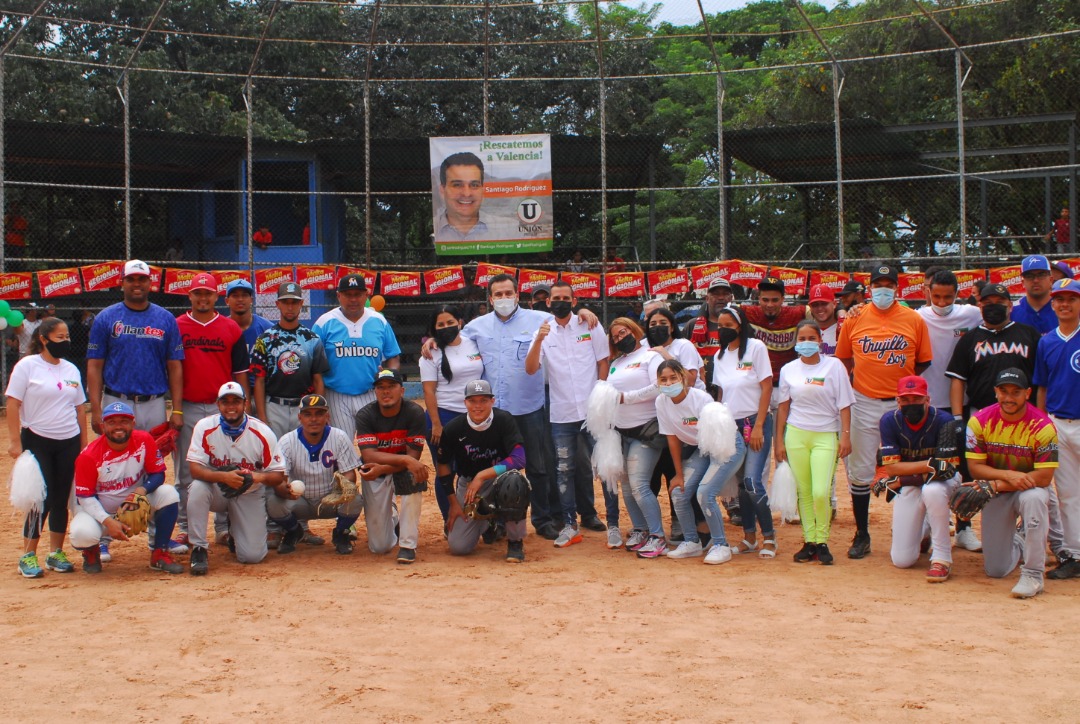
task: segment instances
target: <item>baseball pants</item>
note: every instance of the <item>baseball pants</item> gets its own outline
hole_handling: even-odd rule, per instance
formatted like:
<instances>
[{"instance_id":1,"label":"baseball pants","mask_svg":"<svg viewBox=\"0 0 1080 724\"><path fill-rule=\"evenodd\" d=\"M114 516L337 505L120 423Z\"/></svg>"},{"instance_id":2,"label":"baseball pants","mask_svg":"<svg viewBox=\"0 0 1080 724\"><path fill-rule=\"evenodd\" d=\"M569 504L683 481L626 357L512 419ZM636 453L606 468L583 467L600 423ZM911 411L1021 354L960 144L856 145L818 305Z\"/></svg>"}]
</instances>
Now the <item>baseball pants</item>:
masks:
<instances>
[{"instance_id":1,"label":"baseball pants","mask_svg":"<svg viewBox=\"0 0 1080 724\"><path fill-rule=\"evenodd\" d=\"M208 547L207 532L209 512L228 513L229 532L235 546L237 560L241 563L259 563L267 556L266 523L266 506L263 490L251 489L246 493L231 499L225 498L218 485L195 479L188 489L189 537L191 546Z\"/></svg>"},{"instance_id":2,"label":"baseball pants","mask_svg":"<svg viewBox=\"0 0 1080 724\"><path fill-rule=\"evenodd\" d=\"M220 414L216 403L199 403L191 402L184 400L182 404L183 416L183 427L178 431L177 446L174 459L175 484L180 497L180 502L178 526L181 531L188 531L187 505L188 493L192 478L189 464L186 459L191 442L194 426L205 417Z\"/></svg>"},{"instance_id":3,"label":"baseball pants","mask_svg":"<svg viewBox=\"0 0 1080 724\"><path fill-rule=\"evenodd\" d=\"M919 560L920 546L926 525L929 525L932 549L930 555L931 562L952 563L951 542L949 526L952 515L948 505L949 497L959 484L959 476L945 482L933 482L920 486L904 486L892 502L893 508L891 560L897 568L909 568Z\"/></svg>"},{"instance_id":4,"label":"baseball pants","mask_svg":"<svg viewBox=\"0 0 1080 724\"><path fill-rule=\"evenodd\" d=\"M1002 493L988 501L982 512L982 534L984 569L987 575L994 578L1001 578L1011 573L1022 559L1022 573L1042 579L1045 570L1046 548L1048 528L1048 512L1049 490L1041 487L1020 491ZM1017 532L1017 517L1021 519L1021 532Z\"/></svg>"},{"instance_id":5,"label":"baseball pants","mask_svg":"<svg viewBox=\"0 0 1080 724\"><path fill-rule=\"evenodd\" d=\"M319 500L312 500L302 496L294 500L279 497L269 487L270 493L266 502L267 517L279 522L287 518L290 514L300 521L319 519L347 518L355 520L363 510L364 499L358 495L349 503L335 507L326 506L320 507Z\"/></svg>"},{"instance_id":6,"label":"baseball pants","mask_svg":"<svg viewBox=\"0 0 1080 724\"><path fill-rule=\"evenodd\" d=\"M466 518L457 520L448 536L449 549L452 555L467 555L475 549L484 531L489 527L490 523L489 519L482 519L470 520ZM527 531L526 518L520 520L505 522L507 537L509 541L523 541ZM471 479L459 475L456 487L456 495L459 503L464 509L465 501L465 494Z\"/></svg>"},{"instance_id":7,"label":"baseball pants","mask_svg":"<svg viewBox=\"0 0 1080 724\"><path fill-rule=\"evenodd\" d=\"M357 395L342 394L327 388L324 393L330 408L330 424L345 431L350 437L354 438L356 433L355 416L358 411L368 404L377 400L373 389Z\"/></svg>"},{"instance_id":8,"label":"baseball pants","mask_svg":"<svg viewBox=\"0 0 1080 724\"><path fill-rule=\"evenodd\" d=\"M299 426L298 412L299 406L284 405L273 402L268 399L265 405L265 409L267 418L266 422L278 439Z\"/></svg>"},{"instance_id":9,"label":"baseball pants","mask_svg":"<svg viewBox=\"0 0 1080 724\"><path fill-rule=\"evenodd\" d=\"M896 409L895 399L879 400L855 392L851 415L851 433L852 452L845 460L850 489L853 495L862 494L869 495L876 469L877 452L880 446L880 422L883 415ZM865 492L855 489L865 487Z\"/></svg>"},{"instance_id":10,"label":"baseball pants","mask_svg":"<svg viewBox=\"0 0 1080 724\"><path fill-rule=\"evenodd\" d=\"M394 497L394 485L391 475L385 475L373 481L361 480L361 494L356 498L360 500L364 512L365 524L368 536L368 547L371 552L377 554L385 554L398 544L398 536L395 532ZM402 496L402 505L400 529L402 540L411 535L412 548L415 548L418 532L420 508L418 499L422 499L422 494ZM409 547L402 542L402 547ZM407 512L405 506L409 507Z\"/></svg>"},{"instance_id":11,"label":"baseball pants","mask_svg":"<svg viewBox=\"0 0 1080 724\"><path fill-rule=\"evenodd\" d=\"M69 539L73 547L80 550L93 548L98 545L104 535L104 527L90 515L77 506L77 512L70 525ZM161 485L146 496L156 517L157 512L179 502L179 496L175 488L170 485ZM163 530L162 534L163 540L168 540ZM171 537L171 526L167 534ZM111 514L116 511L105 510Z\"/></svg>"},{"instance_id":12,"label":"baseball pants","mask_svg":"<svg viewBox=\"0 0 1080 724\"><path fill-rule=\"evenodd\" d=\"M115 402L123 402L131 407L135 415L135 428L144 431L148 431L166 421L166 401L164 395L144 402L137 402L125 396L117 396L103 393L102 400L103 408Z\"/></svg>"},{"instance_id":13,"label":"baseball pants","mask_svg":"<svg viewBox=\"0 0 1080 724\"><path fill-rule=\"evenodd\" d=\"M1059 467L1055 470L1054 481L1051 492L1050 515L1050 539L1052 543L1056 537L1062 545L1054 549L1056 554L1059 551L1067 552L1074 558L1080 559L1080 420L1061 419L1052 417L1058 434L1058 457ZM1059 512L1057 516L1054 515L1055 506Z\"/></svg>"}]
</instances>

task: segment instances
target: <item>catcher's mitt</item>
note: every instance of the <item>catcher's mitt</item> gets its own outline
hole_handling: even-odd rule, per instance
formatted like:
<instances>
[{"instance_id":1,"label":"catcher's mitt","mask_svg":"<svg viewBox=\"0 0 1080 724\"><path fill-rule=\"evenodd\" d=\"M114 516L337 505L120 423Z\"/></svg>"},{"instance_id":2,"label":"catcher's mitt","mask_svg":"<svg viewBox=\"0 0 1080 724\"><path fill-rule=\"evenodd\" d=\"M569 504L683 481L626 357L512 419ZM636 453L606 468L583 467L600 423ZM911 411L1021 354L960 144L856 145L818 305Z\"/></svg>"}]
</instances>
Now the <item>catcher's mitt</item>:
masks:
<instances>
[{"instance_id":1,"label":"catcher's mitt","mask_svg":"<svg viewBox=\"0 0 1080 724\"><path fill-rule=\"evenodd\" d=\"M409 470L393 473L392 478L395 490L395 494L399 496L425 492L428 488L427 482L417 482L414 475Z\"/></svg>"},{"instance_id":2,"label":"catcher's mitt","mask_svg":"<svg viewBox=\"0 0 1080 724\"><path fill-rule=\"evenodd\" d=\"M492 481L485 481L474 501L465 507L465 515L470 519L493 518L506 521L515 521L523 519L527 514L530 498L530 484L524 473L518 470L507 470Z\"/></svg>"},{"instance_id":3,"label":"catcher's mitt","mask_svg":"<svg viewBox=\"0 0 1080 724\"><path fill-rule=\"evenodd\" d=\"M126 528L128 536L135 536L147 530L149 523L151 511L151 507L146 496L130 493L125 500L119 507L113 517Z\"/></svg>"},{"instance_id":4,"label":"catcher's mitt","mask_svg":"<svg viewBox=\"0 0 1080 724\"><path fill-rule=\"evenodd\" d=\"M254 479L251 471L242 470L239 466L233 465L215 468L220 471L228 472L240 470L243 476L243 484L237 489L223 483L217 484L223 495L226 499L236 498L245 493L254 485Z\"/></svg>"},{"instance_id":5,"label":"catcher's mitt","mask_svg":"<svg viewBox=\"0 0 1080 724\"><path fill-rule=\"evenodd\" d=\"M986 505L989 500L997 495L991 481L983 480L977 480L960 485L950 496L949 507L960 520L969 521Z\"/></svg>"},{"instance_id":6,"label":"catcher's mitt","mask_svg":"<svg viewBox=\"0 0 1080 724\"><path fill-rule=\"evenodd\" d=\"M167 421L150 429L149 433L155 440L158 450L163 457L172 453L176 450L176 443L178 436L178 431L171 427Z\"/></svg>"},{"instance_id":7,"label":"catcher's mitt","mask_svg":"<svg viewBox=\"0 0 1080 724\"><path fill-rule=\"evenodd\" d=\"M341 472L335 472L334 475L333 485L330 492L325 495L320 501L317 507L317 512L320 511L322 506L337 507L351 502L357 496L357 488L356 483L351 480Z\"/></svg>"},{"instance_id":8,"label":"catcher's mitt","mask_svg":"<svg viewBox=\"0 0 1080 724\"><path fill-rule=\"evenodd\" d=\"M950 480L956 475L962 451L964 428L962 421L954 420L943 425L939 433L935 452L928 464L932 472L928 482Z\"/></svg>"}]
</instances>

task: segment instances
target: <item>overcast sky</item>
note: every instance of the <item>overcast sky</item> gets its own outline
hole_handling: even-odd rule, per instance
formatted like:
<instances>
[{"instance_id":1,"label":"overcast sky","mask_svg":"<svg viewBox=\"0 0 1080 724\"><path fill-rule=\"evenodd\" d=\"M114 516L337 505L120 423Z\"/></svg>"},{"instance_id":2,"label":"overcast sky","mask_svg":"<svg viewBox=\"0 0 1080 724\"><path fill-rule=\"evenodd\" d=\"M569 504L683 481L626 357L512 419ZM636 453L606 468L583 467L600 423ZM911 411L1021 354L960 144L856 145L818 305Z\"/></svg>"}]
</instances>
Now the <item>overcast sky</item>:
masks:
<instances>
[{"instance_id":1,"label":"overcast sky","mask_svg":"<svg viewBox=\"0 0 1080 724\"><path fill-rule=\"evenodd\" d=\"M701 19L696 0L665 0L658 19L680 25L691 24ZM706 12L710 15L746 6L748 4L747 0L702 0L702 4ZM807 2L814 1L830 9L840 3L836 0L806 0ZM631 6L637 4L630 1Z\"/></svg>"}]
</instances>

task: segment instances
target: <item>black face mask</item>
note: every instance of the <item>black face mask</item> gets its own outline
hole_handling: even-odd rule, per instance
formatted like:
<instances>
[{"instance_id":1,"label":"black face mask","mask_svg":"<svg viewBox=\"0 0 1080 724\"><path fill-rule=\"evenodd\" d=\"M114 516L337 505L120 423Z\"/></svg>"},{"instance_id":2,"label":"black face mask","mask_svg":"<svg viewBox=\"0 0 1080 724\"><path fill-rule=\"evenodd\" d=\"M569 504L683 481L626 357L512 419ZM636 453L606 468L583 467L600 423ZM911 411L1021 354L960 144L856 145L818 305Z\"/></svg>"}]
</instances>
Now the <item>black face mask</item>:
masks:
<instances>
[{"instance_id":1,"label":"black face mask","mask_svg":"<svg viewBox=\"0 0 1080 724\"><path fill-rule=\"evenodd\" d=\"M731 343L735 341L738 337L740 333L736 330L728 327L721 327L718 331L718 335L720 344L723 349L727 349Z\"/></svg>"},{"instance_id":2,"label":"black face mask","mask_svg":"<svg viewBox=\"0 0 1080 724\"><path fill-rule=\"evenodd\" d=\"M444 348L454 341L458 336L460 331L459 326L455 325L453 326L445 327L435 330L434 336L437 344L440 348Z\"/></svg>"},{"instance_id":3,"label":"black face mask","mask_svg":"<svg viewBox=\"0 0 1080 724\"><path fill-rule=\"evenodd\" d=\"M913 425L919 423L926 415L926 406L923 404L911 404L900 406L900 410L907 422Z\"/></svg>"},{"instance_id":4,"label":"black face mask","mask_svg":"<svg viewBox=\"0 0 1080 724\"><path fill-rule=\"evenodd\" d=\"M45 347L49 354L56 358L64 358L68 356L70 352L71 344L70 340L56 341L47 340L45 343Z\"/></svg>"},{"instance_id":5,"label":"black face mask","mask_svg":"<svg viewBox=\"0 0 1080 724\"><path fill-rule=\"evenodd\" d=\"M536 311L540 311L545 312L549 311L549 305L547 301L534 301L532 304L532 309Z\"/></svg>"},{"instance_id":6,"label":"black face mask","mask_svg":"<svg viewBox=\"0 0 1080 724\"><path fill-rule=\"evenodd\" d=\"M661 325L650 327L646 329L646 337L651 347L661 346L667 343L671 336L671 331L669 327Z\"/></svg>"},{"instance_id":7,"label":"black face mask","mask_svg":"<svg viewBox=\"0 0 1080 724\"><path fill-rule=\"evenodd\" d=\"M1005 304L989 304L982 307L981 311L983 319L986 324L995 326L1002 323L1006 320L1008 310Z\"/></svg>"},{"instance_id":8,"label":"black face mask","mask_svg":"<svg viewBox=\"0 0 1080 724\"><path fill-rule=\"evenodd\" d=\"M563 319L569 316L572 312L572 306L571 302L563 300L558 300L550 303L550 311L557 319Z\"/></svg>"},{"instance_id":9,"label":"black face mask","mask_svg":"<svg viewBox=\"0 0 1080 724\"><path fill-rule=\"evenodd\" d=\"M615 343L616 350L625 355L631 353L637 345L637 339L632 334L628 334Z\"/></svg>"}]
</instances>

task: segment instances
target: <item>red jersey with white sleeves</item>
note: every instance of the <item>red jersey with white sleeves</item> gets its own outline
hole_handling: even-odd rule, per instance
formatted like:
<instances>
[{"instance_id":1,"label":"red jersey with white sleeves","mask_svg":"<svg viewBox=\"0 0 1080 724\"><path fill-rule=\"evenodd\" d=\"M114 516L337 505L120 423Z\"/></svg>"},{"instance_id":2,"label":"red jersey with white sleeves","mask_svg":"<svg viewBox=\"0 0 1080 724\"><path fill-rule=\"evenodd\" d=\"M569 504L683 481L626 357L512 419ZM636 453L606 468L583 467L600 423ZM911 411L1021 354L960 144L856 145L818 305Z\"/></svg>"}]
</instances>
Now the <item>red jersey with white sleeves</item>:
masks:
<instances>
[{"instance_id":1,"label":"red jersey with white sleeves","mask_svg":"<svg viewBox=\"0 0 1080 724\"><path fill-rule=\"evenodd\" d=\"M147 432L134 429L125 450L117 451L110 447L105 436L96 438L77 457L75 471L75 490L78 498L96 497L108 513L113 513L125 499L129 490L145 481L147 475L165 471L165 465L153 437Z\"/></svg>"},{"instance_id":2,"label":"red jersey with white sleeves","mask_svg":"<svg viewBox=\"0 0 1080 724\"><path fill-rule=\"evenodd\" d=\"M196 403L212 403L216 401L219 388L225 383L233 380L235 374L248 371L249 367L248 349L239 325L230 318L217 314L210 322L203 323L195 320L188 311L176 318L184 350L183 369L183 400Z\"/></svg>"},{"instance_id":3,"label":"red jersey with white sleeves","mask_svg":"<svg viewBox=\"0 0 1080 724\"><path fill-rule=\"evenodd\" d=\"M274 453L277 443L277 439L270 427L253 416L246 416L246 424L242 432L234 439L223 431L220 425L220 415L215 414L200 420L194 427L190 446L187 452L187 461L198 463L211 468L218 468L234 464L244 471L285 471L283 456ZM264 494L260 486L253 486L245 494Z\"/></svg>"}]
</instances>

